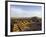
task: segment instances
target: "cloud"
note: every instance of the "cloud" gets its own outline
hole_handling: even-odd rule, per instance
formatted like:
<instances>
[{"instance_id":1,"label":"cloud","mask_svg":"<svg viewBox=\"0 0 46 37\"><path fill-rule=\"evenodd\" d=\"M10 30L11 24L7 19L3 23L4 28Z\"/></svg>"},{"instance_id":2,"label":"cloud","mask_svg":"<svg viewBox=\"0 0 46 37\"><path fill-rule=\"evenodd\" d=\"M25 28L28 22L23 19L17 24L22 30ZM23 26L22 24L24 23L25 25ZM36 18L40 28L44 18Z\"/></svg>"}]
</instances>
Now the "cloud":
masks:
<instances>
[{"instance_id":1,"label":"cloud","mask_svg":"<svg viewBox=\"0 0 46 37\"><path fill-rule=\"evenodd\" d=\"M35 7L32 7L32 9L27 8L30 10L25 10L24 8L26 7L22 8L24 7L11 7L11 17L29 17L36 16L41 17L42 15L41 16L42 13L40 9L40 12L38 8L34 9L33 8Z\"/></svg>"}]
</instances>

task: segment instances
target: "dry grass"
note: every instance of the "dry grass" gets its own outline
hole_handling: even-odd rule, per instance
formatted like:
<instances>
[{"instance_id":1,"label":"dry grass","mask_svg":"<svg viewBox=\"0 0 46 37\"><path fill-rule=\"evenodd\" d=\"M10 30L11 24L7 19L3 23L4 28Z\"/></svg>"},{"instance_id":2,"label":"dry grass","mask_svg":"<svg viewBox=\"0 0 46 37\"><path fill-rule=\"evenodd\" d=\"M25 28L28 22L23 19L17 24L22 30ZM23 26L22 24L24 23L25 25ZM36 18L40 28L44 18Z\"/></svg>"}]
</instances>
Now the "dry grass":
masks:
<instances>
[{"instance_id":1,"label":"dry grass","mask_svg":"<svg viewBox=\"0 0 46 37\"><path fill-rule=\"evenodd\" d=\"M15 32L26 31L32 31L41 30L41 18L37 17L33 17L31 18L11 18L11 32ZM36 28L36 26L37 26L37 27Z\"/></svg>"}]
</instances>

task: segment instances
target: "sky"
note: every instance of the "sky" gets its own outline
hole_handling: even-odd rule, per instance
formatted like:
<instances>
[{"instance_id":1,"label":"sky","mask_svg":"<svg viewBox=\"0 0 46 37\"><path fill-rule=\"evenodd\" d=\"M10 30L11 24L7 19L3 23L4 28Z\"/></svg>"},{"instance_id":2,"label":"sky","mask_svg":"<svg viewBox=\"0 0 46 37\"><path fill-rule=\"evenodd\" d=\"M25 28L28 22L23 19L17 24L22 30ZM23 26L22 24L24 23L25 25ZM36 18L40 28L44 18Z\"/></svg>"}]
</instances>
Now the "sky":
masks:
<instances>
[{"instance_id":1,"label":"sky","mask_svg":"<svg viewBox=\"0 0 46 37\"><path fill-rule=\"evenodd\" d=\"M10 5L10 13L11 17L31 17L36 16L41 17L42 15L42 7L41 6L37 6L29 5Z\"/></svg>"}]
</instances>

